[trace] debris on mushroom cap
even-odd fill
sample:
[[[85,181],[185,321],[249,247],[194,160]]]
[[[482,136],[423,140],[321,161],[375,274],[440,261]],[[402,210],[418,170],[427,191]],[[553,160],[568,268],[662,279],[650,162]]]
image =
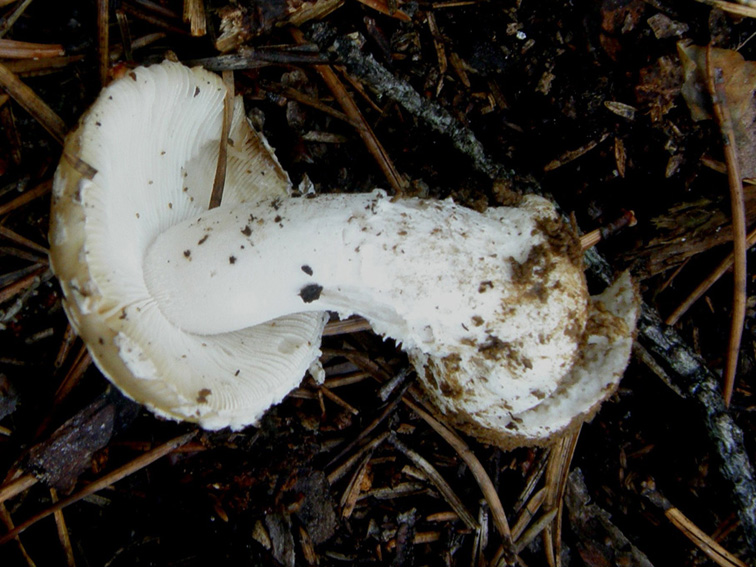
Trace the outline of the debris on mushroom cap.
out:
[[[195,217],[207,208],[218,153],[225,89],[219,77],[201,69],[189,69],[177,63],[167,62],[147,68],[138,68],[106,88],[66,141],[63,157],[55,175],[50,234],[52,265],[65,295],[64,306],[73,326],[81,335],[101,371],[126,394],[163,417],[199,422],[204,428],[239,427],[252,423],[299,384],[308,367],[317,359],[325,314],[319,313],[296,314],[265,325],[210,337],[184,334],[166,321],[145,289],[141,266],[146,248],[159,232],[184,219]],[[228,171],[223,201],[228,204],[263,195],[289,195],[289,180],[265,144],[247,124],[240,99],[236,101],[228,149]]]

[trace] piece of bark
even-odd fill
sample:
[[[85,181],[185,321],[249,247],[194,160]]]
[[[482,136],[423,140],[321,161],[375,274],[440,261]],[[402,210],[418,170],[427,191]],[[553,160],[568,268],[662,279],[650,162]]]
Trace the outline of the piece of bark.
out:
[[[612,523],[610,513],[591,502],[581,469],[575,469],[569,474],[565,495],[565,502],[570,525],[578,540],[576,548],[586,565],[603,566],[621,565],[625,567],[654,567],[649,559]]]
[[[59,427],[49,438],[31,448],[23,464],[23,468],[54,488],[67,492],[73,487],[79,475],[89,468],[93,455],[108,444],[112,436],[121,430],[136,417],[140,407],[111,388]]]
[[[725,406],[718,378],[692,350],[672,327],[665,325],[656,310],[644,303],[637,327],[637,339],[663,371],[662,375],[667,377],[669,387],[693,405],[700,417],[717,456],[720,474],[730,487],[730,499],[740,521],[740,526],[749,549],[750,559],[756,559],[756,476],[744,444],[743,433]],[[586,254],[589,270],[594,276],[606,282],[611,281],[612,274],[607,262],[592,248]]]

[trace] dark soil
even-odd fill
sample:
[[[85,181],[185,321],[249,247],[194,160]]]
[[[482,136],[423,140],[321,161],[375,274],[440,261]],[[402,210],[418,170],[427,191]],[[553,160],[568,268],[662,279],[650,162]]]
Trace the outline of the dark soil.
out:
[[[507,202],[513,190],[541,188],[585,231],[607,226],[632,210],[639,222],[597,245],[614,270],[633,269],[646,301],[666,317],[729,251],[729,199],[727,177],[708,166],[707,158],[723,161],[722,139],[715,121],[694,122],[680,92],[683,77],[676,44],[682,40],[737,50],[748,60],[756,59],[753,20],[727,15],[704,4],[679,0],[629,0],[528,2],[475,0],[462,3],[398,2],[410,21],[385,15],[352,0],[318,21],[301,24],[302,32],[325,49],[337,38],[360,37],[366,54],[473,132],[500,176],[491,176],[440,133],[396,102],[365,90],[380,112],[346,84],[391,160],[408,181],[406,193],[454,200],[478,209]],[[256,426],[237,432],[200,433],[181,449],[63,511],[77,566],[322,565],[491,565],[502,542],[489,518],[486,544],[478,555],[475,532],[449,516],[449,502],[388,439],[375,448],[362,481],[362,496],[347,518],[341,500],[357,466],[329,484],[328,476],[349,457],[338,453],[384,410],[376,377],[398,373],[407,364],[400,350],[365,330],[326,338],[323,362],[330,378],[361,372],[368,378],[335,390],[358,414],[318,397],[318,388],[309,380]],[[55,278],[47,271],[19,291],[3,295],[40,257],[0,234],[0,469],[9,481],[15,473],[37,473],[43,481],[4,503],[15,525],[51,506],[50,484],[62,498],[193,426],[163,421],[120,396],[92,365],[82,375],[74,371],[78,342],[56,363],[68,324]],[[731,493],[697,410],[667,387],[643,362],[633,359],[619,390],[581,433],[571,468],[581,470],[593,503],[607,511],[616,527],[655,565],[713,565],[646,496],[651,485],[699,527],[740,558],[756,557],[746,546]],[[272,64],[235,73],[236,85],[296,185],[306,177],[318,191],[361,191],[390,186],[353,127],[286,95],[285,86],[341,110],[314,68],[306,64]],[[95,1],[34,0],[4,38],[63,45],[67,56],[80,56],[54,71],[18,74],[71,128],[99,91]],[[13,100],[0,104],[0,226],[46,247],[49,192],[8,213],[1,207],[52,177],[61,147]],[[190,38],[187,25],[138,2],[111,2],[111,48],[122,42],[114,10],[124,13],[132,38],[165,30],[165,37],[113,63],[112,72],[174,56],[183,61],[219,55],[210,37]],[[432,463],[475,517],[487,514],[480,490],[460,457],[413,412],[400,403],[369,438],[389,432]],[[711,369],[721,374],[726,354],[732,298],[732,278],[726,274],[676,327]],[[535,447],[506,452],[466,439],[496,484],[511,524],[516,519],[514,504],[545,450]],[[0,565],[63,565],[66,548],[49,516],[20,535],[28,561],[15,541],[0,547]],[[746,451],[755,455],[754,380],[756,326],[749,310],[731,415],[744,432]],[[595,535],[574,527],[564,514],[562,565],[642,565],[624,549],[601,552]],[[279,2],[243,1],[254,17],[247,45],[275,50],[294,43]],[[521,553],[521,565],[548,565],[540,537]],[[135,16],[130,6],[185,30],[180,34]],[[64,443],[51,447],[48,441],[55,430],[76,415]],[[224,1],[207,1],[210,27],[217,27]],[[156,0],[180,16],[181,1]],[[331,142],[310,141],[310,132],[329,133]],[[447,68],[442,70],[434,39],[444,48]],[[344,349],[353,349],[365,357],[345,359]],[[7,15],[18,3],[0,9]]]

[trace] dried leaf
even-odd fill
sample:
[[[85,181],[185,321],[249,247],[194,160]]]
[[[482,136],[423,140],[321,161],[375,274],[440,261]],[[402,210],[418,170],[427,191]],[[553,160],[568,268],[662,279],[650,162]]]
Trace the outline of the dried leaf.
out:
[[[710,58],[711,68],[720,70],[723,78],[725,99],[722,103],[726,105],[731,115],[742,177],[748,178],[756,176],[756,133],[753,127],[756,117],[756,101],[754,101],[754,90],[756,86],[756,63],[747,61],[736,51],[691,45],[680,42],[677,48],[682,61],[685,80],[682,89],[682,93],[690,109],[692,118],[697,121],[705,120],[712,117],[712,105],[707,86],[707,53]]]

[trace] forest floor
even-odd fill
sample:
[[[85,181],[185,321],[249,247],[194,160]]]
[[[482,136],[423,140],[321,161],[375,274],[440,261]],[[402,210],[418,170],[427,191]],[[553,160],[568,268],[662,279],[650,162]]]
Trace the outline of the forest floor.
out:
[[[513,192],[537,191],[552,198],[583,233],[602,229],[595,251],[615,274],[630,268],[651,314],[666,320],[732,251],[733,215],[750,228],[756,220],[756,139],[753,135],[756,45],[754,15],[688,0],[519,1],[265,0],[129,0],[115,1],[0,0],[0,514],[3,533],[21,525],[25,531],[0,547],[0,565],[159,566],[240,565],[457,565],[672,566],[745,565],[756,559],[756,534],[747,514],[756,501],[748,456],[756,457],[756,332],[752,272],[726,271],[671,327],[657,321],[644,326],[621,386],[583,430],[551,448],[502,450],[462,436],[494,485],[514,535],[506,537],[464,458],[424,420],[402,385],[384,402],[376,403],[385,382],[408,366],[401,349],[359,326],[324,338],[325,388],[308,379],[254,428],[214,432],[159,419],[111,388],[71,329],[47,258],[50,192],[64,137],[106,84],[135,68],[169,58],[222,71],[232,62],[235,87],[254,123],[261,127],[295,186],[312,186],[316,192],[387,190],[393,194],[448,198],[478,210],[507,203]],[[692,383],[652,339],[655,328],[675,333],[702,383]],[[730,130],[712,109],[706,86],[714,66],[730,89],[718,102],[731,116],[734,144],[722,144]],[[732,368],[732,353],[739,353],[729,409],[723,410],[719,385],[710,399],[698,395]],[[727,176],[734,157],[746,182],[739,198]],[[743,320],[741,341],[730,340],[732,320]],[[76,501],[47,516],[55,501],[71,497]],[[434,473],[449,485],[453,498],[434,481]]]

